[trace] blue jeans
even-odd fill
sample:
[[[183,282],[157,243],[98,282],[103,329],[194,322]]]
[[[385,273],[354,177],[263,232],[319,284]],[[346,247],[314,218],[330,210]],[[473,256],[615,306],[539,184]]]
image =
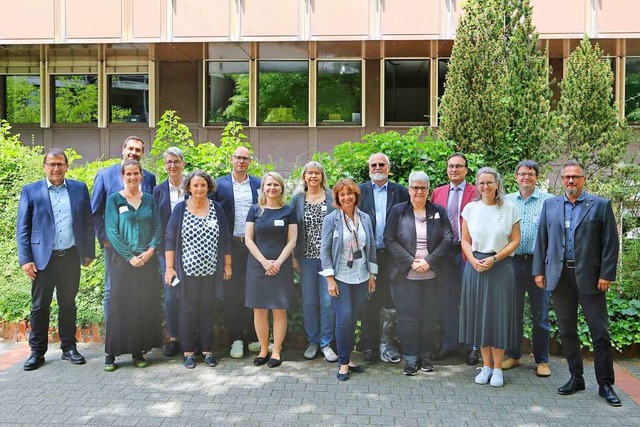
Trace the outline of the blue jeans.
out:
[[[405,280],[398,283],[394,282],[391,286],[391,292],[395,302],[397,322],[398,338],[402,345],[403,357],[407,363],[418,363],[419,359],[428,358],[429,352],[435,350],[437,337],[436,325],[438,316],[438,309],[441,299],[441,286],[436,278],[428,280]]]
[[[338,287],[339,296],[331,298],[336,320],[335,325],[335,335],[336,339],[338,360],[341,365],[345,365],[349,363],[350,359],[350,355],[354,345],[354,338],[357,318],[365,303],[368,289],[368,282],[363,282],[359,284],[349,284],[336,280]]]
[[[548,317],[550,292],[537,287],[532,274],[532,255],[528,255],[526,258],[517,256],[513,257],[513,265],[516,282],[516,302],[515,306],[517,323],[516,327],[518,344],[522,343],[523,333],[523,321],[525,294],[528,294],[531,311],[533,329],[532,332],[532,342],[534,357],[536,363],[547,363],[549,351],[549,332],[550,326]],[[520,359],[521,355],[521,349],[508,349],[506,355],[515,359]]]
[[[164,294],[164,314],[167,327],[168,333],[171,338],[178,338],[178,332],[179,316],[180,306],[179,291],[178,287],[182,285],[172,286],[167,286],[164,282],[164,276],[166,268],[166,261],[164,255],[159,255],[159,260],[161,271],[161,280],[163,284]]]
[[[299,257],[299,262],[301,270],[302,306],[304,325],[307,337],[308,344],[318,344],[321,348],[329,345],[334,338],[335,324],[335,318],[331,301],[328,291],[326,278],[318,273],[322,270],[320,259],[314,259]]]

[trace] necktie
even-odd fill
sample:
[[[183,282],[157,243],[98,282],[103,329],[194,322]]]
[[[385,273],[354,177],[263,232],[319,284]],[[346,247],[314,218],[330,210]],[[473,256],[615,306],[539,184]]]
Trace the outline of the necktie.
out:
[[[449,191],[452,191],[451,200],[449,204],[448,215],[450,221],[452,226],[454,241],[456,242],[460,240],[459,233],[459,227],[458,223],[459,219],[459,187],[454,187]]]

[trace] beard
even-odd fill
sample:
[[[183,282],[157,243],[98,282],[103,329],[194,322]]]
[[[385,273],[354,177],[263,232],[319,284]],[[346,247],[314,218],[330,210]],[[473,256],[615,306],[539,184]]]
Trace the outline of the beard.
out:
[[[376,173],[371,173],[370,176],[371,180],[374,181],[380,181],[388,179],[388,174],[382,173],[383,172],[380,172]]]
[[[565,190],[565,194],[568,196],[572,196],[576,194],[578,190],[576,189],[578,188],[566,188]]]

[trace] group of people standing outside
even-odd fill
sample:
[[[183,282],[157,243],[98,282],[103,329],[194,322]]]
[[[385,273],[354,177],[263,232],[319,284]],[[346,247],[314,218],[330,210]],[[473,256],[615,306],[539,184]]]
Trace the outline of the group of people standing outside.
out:
[[[245,146],[233,152],[231,173],[216,179],[199,169],[184,176],[185,159],[179,148],[171,147],[163,153],[168,179],[156,187],[155,176],[140,166],[145,143],[134,135],[123,142],[123,162],[98,172],[90,199],[86,185],[64,177],[69,164],[63,150],[50,150],[42,163],[46,179],[24,186],[19,205],[17,238],[20,265],[33,282],[30,342],[32,352],[23,369],[34,370],[44,364],[50,304],[55,287],[58,300],[62,358],[76,364],[86,363],[75,344],[75,303],[81,264],[88,265],[94,257],[95,235],[105,253],[105,372],[117,369],[116,356],[131,354],[135,367],[147,367],[144,353],[162,345],[161,309],[155,298],[161,279],[164,284],[164,316],[169,337],[164,353],[170,357],[182,352],[185,368],[195,368],[200,352],[207,367],[218,365],[213,353],[214,300],[222,299],[233,359],[243,357],[246,349],[258,353],[253,365],[280,366],[288,316],[294,297],[294,270],[300,273],[304,325],[308,344],[303,356],[311,360],[321,353],[328,362],[338,362],[337,380],[343,381],[365,369],[351,360],[357,319],[361,321],[360,349],[365,362],[405,362],[403,375],[435,371],[433,362],[456,355],[462,343],[468,365],[482,364],[474,382],[499,387],[504,384],[503,371],[520,365],[525,293],[530,303],[533,326],[532,344],[537,376],[549,377],[549,300],[552,293],[564,351],[572,378],[557,391],[564,396],[585,389],[577,325],[577,306],[582,306],[593,341],[599,393],[613,407],[622,404],[615,391],[605,292],[615,278],[619,242],[610,201],[584,192],[586,178],[582,165],[569,160],[560,172],[565,194],[555,197],[538,189],[539,165],[530,159],[520,162],[514,172],[519,191],[506,195],[501,175],[490,166],[478,169],[474,184],[467,182],[468,164],[464,153],[451,154],[446,164],[449,183],[430,191],[430,178],[424,171],[411,172],[407,187],[389,181],[391,164],[384,152],[371,155],[368,163],[371,181],[360,184],[342,178],[330,189],[321,163],[307,162],[288,205],[285,201],[285,181],[276,171],[259,178],[247,174],[253,156]],[[397,338],[381,319],[381,312],[397,317]],[[274,322],[270,344],[269,310]]]

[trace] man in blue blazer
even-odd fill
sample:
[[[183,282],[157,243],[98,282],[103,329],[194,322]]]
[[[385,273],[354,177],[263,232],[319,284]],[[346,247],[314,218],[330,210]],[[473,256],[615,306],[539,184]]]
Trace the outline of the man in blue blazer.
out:
[[[95,232],[99,243],[105,252],[104,260],[105,264],[104,316],[106,321],[110,296],[109,261],[108,251],[112,248],[106,236],[104,218],[104,212],[107,199],[110,195],[123,189],[124,185],[122,177],[121,164],[118,164],[99,170],[95,178],[91,200],[91,208]],[[124,140],[122,151],[122,155],[123,161],[129,159],[140,161],[144,151],[144,142],[138,136],[129,136]],[[142,192],[153,194],[153,189],[156,184],[156,176],[147,170],[143,170]]]
[[[612,387],[614,383],[614,374],[609,331],[606,293],[615,279],[619,248],[619,243],[615,219],[610,201],[584,192],[585,176],[583,167],[577,161],[569,161],[563,166],[561,178],[565,191],[564,195],[548,199],[543,204],[534,252],[532,274],[538,287],[551,291],[558,322],[563,351],[568,362],[571,379],[557,391],[560,395],[568,395],[584,389],[583,364],[578,333],[578,303],[582,306],[594,347],[594,366],[600,394],[611,406],[620,406],[621,402]]]
[[[388,342],[381,346],[380,327],[380,316],[381,308],[393,309],[394,305],[392,300],[388,274],[388,259],[384,243],[384,232],[387,216],[393,206],[409,200],[408,190],[401,185],[389,181],[390,163],[388,156],[383,153],[373,153],[368,161],[371,181],[360,184],[361,197],[358,208],[369,215],[371,219],[376,239],[378,270],[376,290],[367,302],[360,317],[362,331],[360,345],[365,361],[370,363],[375,362],[379,359],[383,361],[397,363],[401,361],[400,353],[395,346]]]
[[[76,309],[75,298],[79,289],[80,265],[88,266],[95,256],[95,238],[93,230],[88,189],[84,183],[64,178],[68,168],[68,158],[62,149],[52,149],[44,157],[43,168],[47,178],[24,186],[19,200],[16,238],[17,242],[19,262],[24,272],[32,281],[32,301],[29,343],[32,351],[23,368],[27,371],[38,369],[45,361],[44,356],[48,347],[48,338],[50,306],[55,288],[59,308],[58,325],[63,359],[75,364],[85,364],[85,359],[76,349]]]
[[[257,203],[261,182],[260,178],[248,175],[248,168],[252,160],[249,149],[245,147],[240,147],[235,150],[231,160],[232,164],[232,173],[221,177],[217,179],[217,189],[213,199],[222,205],[228,224],[228,230],[232,231],[232,277],[224,282],[225,319],[229,338],[232,343],[230,356],[234,358],[240,358],[244,356],[244,342],[245,336],[250,343],[257,341],[253,321],[252,311],[245,308],[245,287],[248,250],[245,245],[244,234],[245,223],[249,209],[253,204]]]

